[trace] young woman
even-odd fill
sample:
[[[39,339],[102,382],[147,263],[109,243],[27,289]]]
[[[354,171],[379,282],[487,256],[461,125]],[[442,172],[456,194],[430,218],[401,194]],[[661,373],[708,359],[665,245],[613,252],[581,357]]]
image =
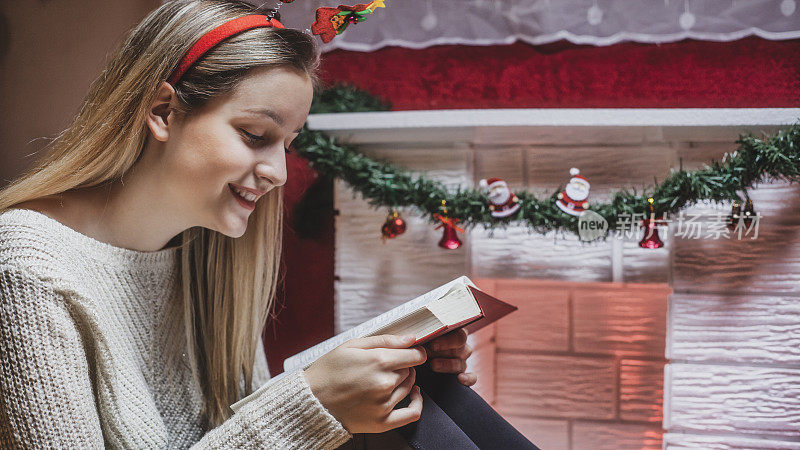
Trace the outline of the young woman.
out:
[[[232,0],[179,0],[165,2],[131,31],[92,87],[72,125],[56,137],[39,161],[0,193],[0,447],[133,448],[335,448],[357,433],[379,433],[409,424],[420,418],[422,401],[413,367],[428,361],[435,371],[456,373],[463,386],[475,383],[475,375],[463,373],[470,351],[463,332],[439,337],[440,350],[429,353],[397,335],[352,340],[319,359],[307,369],[285,376],[235,414],[228,407],[270,379],[260,337],[275,291],[282,232],[282,186],[287,180],[285,154],[306,120],[317,82],[318,53],[312,37],[270,20],[248,3]],[[231,34],[230,24],[256,17],[262,24]],[[206,39],[220,39],[200,56],[193,50]]]

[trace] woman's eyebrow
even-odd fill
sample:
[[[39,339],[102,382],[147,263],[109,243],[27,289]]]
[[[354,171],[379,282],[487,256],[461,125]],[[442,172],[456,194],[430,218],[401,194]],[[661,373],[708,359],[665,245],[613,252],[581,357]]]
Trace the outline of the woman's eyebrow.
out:
[[[267,116],[280,126],[283,126],[285,122],[282,116],[281,116],[276,112],[266,108],[251,108],[243,111],[256,115]],[[302,127],[294,131],[299,134],[302,130]]]

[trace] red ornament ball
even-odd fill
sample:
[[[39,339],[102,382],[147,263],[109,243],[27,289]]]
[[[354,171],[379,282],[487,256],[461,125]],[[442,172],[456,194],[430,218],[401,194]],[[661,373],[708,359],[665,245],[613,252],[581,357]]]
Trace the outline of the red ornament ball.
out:
[[[382,235],[386,238],[393,238],[399,235],[404,233],[406,229],[406,224],[404,220],[396,213],[390,214],[386,221],[383,225],[381,229]]]
[[[397,218],[393,220],[392,221],[392,230],[398,235],[404,233],[406,229],[406,225],[405,221],[401,218]]]

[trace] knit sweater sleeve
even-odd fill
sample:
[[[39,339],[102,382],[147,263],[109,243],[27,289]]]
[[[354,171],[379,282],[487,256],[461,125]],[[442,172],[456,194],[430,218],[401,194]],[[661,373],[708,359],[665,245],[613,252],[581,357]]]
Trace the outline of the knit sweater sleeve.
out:
[[[272,379],[248,397],[248,401],[235,414],[222,424],[208,433],[191,448],[196,449],[209,448],[222,449],[256,448],[283,449],[333,449],[348,441],[353,436],[327,410],[313,394],[307,382],[303,370],[284,375]]]
[[[0,448],[104,448],[104,439],[94,399],[89,368],[82,338],[69,312],[63,297],[38,278],[20,269],[2,266],[0,270]]]
[[[351,436],[314,396],[307,384],[303,372],[283,374],[271,379],[262,340],[260,341],[256,353],[253,371],[253,383],[254,393],[244,399],[246,403],[230,419],[213,430],[192,448],[281,448],[307,448],[322,449],[335,448],[349,440]]]

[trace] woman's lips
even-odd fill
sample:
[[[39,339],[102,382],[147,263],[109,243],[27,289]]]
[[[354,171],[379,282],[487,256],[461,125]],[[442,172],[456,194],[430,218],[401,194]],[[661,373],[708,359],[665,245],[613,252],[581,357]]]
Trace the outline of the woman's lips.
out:
[[[243,198],[233,190],[232,186],[229,184],[228,186],[230,191],[235,198],[239,203],[241,205],[245,208],[252,211],[255,207],[255,202],[249,201]]]

